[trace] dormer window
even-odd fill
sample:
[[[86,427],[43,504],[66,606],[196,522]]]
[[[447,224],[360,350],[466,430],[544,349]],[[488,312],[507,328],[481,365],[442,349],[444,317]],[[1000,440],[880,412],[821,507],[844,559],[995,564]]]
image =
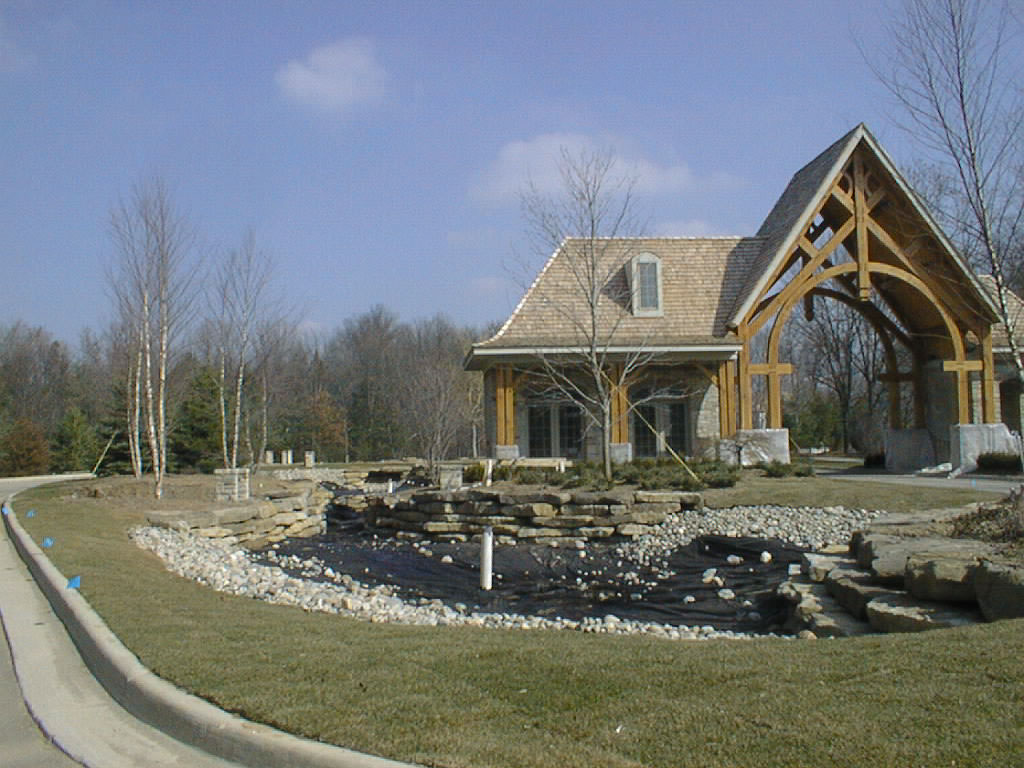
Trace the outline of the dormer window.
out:
[[[633,257],[631,265],[631,276],[632,307],[634,316],[645,317],[662,316],[661,262],[658,257],[650,253],[643,253]]]

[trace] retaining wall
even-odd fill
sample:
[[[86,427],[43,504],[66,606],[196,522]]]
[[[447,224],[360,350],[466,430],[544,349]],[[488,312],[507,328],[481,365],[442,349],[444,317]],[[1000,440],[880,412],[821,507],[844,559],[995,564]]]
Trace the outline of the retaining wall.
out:
[[[273,494],[262,500],[210,510],[171,510],[146,512],[147,521],[152,525],[184,530],[203,537],[224,539],[254,549],[292,537],[311,537],[326,531],[326,508],[332,498],[331,493],[317,486],[311,486],[298,492]]]
[[[449,541],[466,541],[490,527],[498,538],[505,543],[527,540],[556,545],[591,539],[628,539],[649,533],[670,514],[686,509],[703,507],[701,493],[650,491],[573,492],[548,490],[497,491],[475,488],[452,491],[418,491],[407,497],[388,496],[369,500],[364,516],[369,529],[404,538],[430,538]]]

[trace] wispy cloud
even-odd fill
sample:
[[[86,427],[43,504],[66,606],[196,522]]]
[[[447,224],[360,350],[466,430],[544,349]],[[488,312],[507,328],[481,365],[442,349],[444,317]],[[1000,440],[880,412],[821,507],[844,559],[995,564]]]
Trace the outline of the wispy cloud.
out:
[[[614,151],[615,140],[576,133],[547,133],[530,139],[509,142],[500,149],[495,160],[470,189],[469,194],[472,201],[490,205],[503,205],[518,201],[521,193],[529,183],[543,194],[556,194],[562,187],[560,164],[563,150],[571,156],[584,152],[601,152],[611,147],[616,160],[615,173],[635,179],[635,190],[641,194],[659,195],[680,193],[695,186],[694,174],[686,164],[661,165],[636,153]]]
[[[339,114],[349,112],[357,107],[378,106],[385,100],[389,82],[389,74],[377,60],[373,42],[364,38],[349,38],[329,45],[313,49],[305,59],[289,61],[276,72],[275,80],[282,94],[294,102],[327,112]]]

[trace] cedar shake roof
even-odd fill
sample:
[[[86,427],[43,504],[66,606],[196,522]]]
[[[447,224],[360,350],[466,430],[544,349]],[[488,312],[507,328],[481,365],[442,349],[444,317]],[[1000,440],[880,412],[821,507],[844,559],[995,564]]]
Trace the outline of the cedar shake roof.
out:
[[[1014,328],[1018,344],[1024,344],[1024,300],[1012,291],[1006,290],[1007,314],[1011,324]],[[1006,324],[1001,321],[992,326],[992,337],[994,352],[1009,352],[1009,342]],[[992,298],[994,302],[998,304],[998,294],[995,280],[992,275],[978,275],[979,281]]]
[[[615,267],[600,305],[606,310],[601,320],[601,338],[615,347],[665,347],[722,345],[739,343],[726,326],[730,311],[752,263],[763,247],[763,239],[746,237],[701,237],[693,238],[619,238],[600,241],[603,262]],[[585,297],[574,277],[569,252],[586,241],[567,239],[549,260],[505,324],[491,339],[474,345],[472,354],[479,350],[507,350],[573,346],[581,345],[585,338],[575,322],[589,316]],[[628,302],[627,271],[631,258],[640,254],[654,254],[661,262],[662,316],[634,317]]]
[[[716,356],[736,349],[740,343],[734,330],[754,306],[776,268],[789,255],[814,214],[859,145],[871,153],[917,214],[964,280],[963,288],[980,301],[981,311],[998,316],[991,289],[974,274],[864,124],[859,124],[795,173],[754,237],[566,239],[549,259],[504,325],[492,338],[473,345],[465,364],[470,368],[483,367],[484,359],[585,347],[587,333],[573,322],[588,317],[586,298],[571,268],[573,250],[595,243],[602,252],[603,262],[618,265],[605,286],[598,336],[602,344],[617,350],[643,348],[661,352],[703,350]],[[630,307],[628,277],[630,260],[643,252],[658,256],[661,266],[662,314],[655,317],[634,316]],[[1005,327],[993,328],[995,348],[1006,347]],[[1024,313],[1024,303],[1014,295],[1015,305]]]

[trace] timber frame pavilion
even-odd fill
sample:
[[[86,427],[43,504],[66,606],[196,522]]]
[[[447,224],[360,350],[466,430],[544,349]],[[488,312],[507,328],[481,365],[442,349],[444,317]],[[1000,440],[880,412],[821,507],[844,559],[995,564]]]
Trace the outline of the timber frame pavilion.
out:
[[[755,236],[726,238],[622,238],[606,243],[621,264],[608,281],[621,287],[625,300],[608,302],[601,319],[608,329],[602,346],[616,390],[612,403],[612,440],[623,458],[651,452],[644,431],[656,434],[655,452],[669,443],[691,455],[712,453],[719,443],[783,428],[783,377],[794,370],[781,356],[781,337],[788,320],[798,308],[812,319],[817,301],[838,301],[859,312],[879,336],[887,364],[888,425],[898,447],[917,456],[911,463],[949,460],[952,425],[1000,423],[994,332],[1005,335],[989,285],[974,273],[865,125],[860,124],[795,173]],[[532,415],[529,379],[539,360],[561,355],[568,361],[585,343],[565,306],[578,301],[567,264],[575,241],[569,239],[550,258],[509,319],[493,337],[472,346],[465,367],[485,374],[485,430],[497,458],[572,454],[592,456],[594,450],[558,410],[546,419]],[[623,367],[635,363],[642,348],[645,368],[678,383],[674,391],[681,405],[673,412],[670,385],[663,403],[652,402],[641,429]],[[755,394],[760,389],[765,415],[755,420]],[[909,395],[913,405],[910,420],[902,403]],[[551,429],[550,440],[530,434]],[[766,387],[754,386],[760,376]]]

